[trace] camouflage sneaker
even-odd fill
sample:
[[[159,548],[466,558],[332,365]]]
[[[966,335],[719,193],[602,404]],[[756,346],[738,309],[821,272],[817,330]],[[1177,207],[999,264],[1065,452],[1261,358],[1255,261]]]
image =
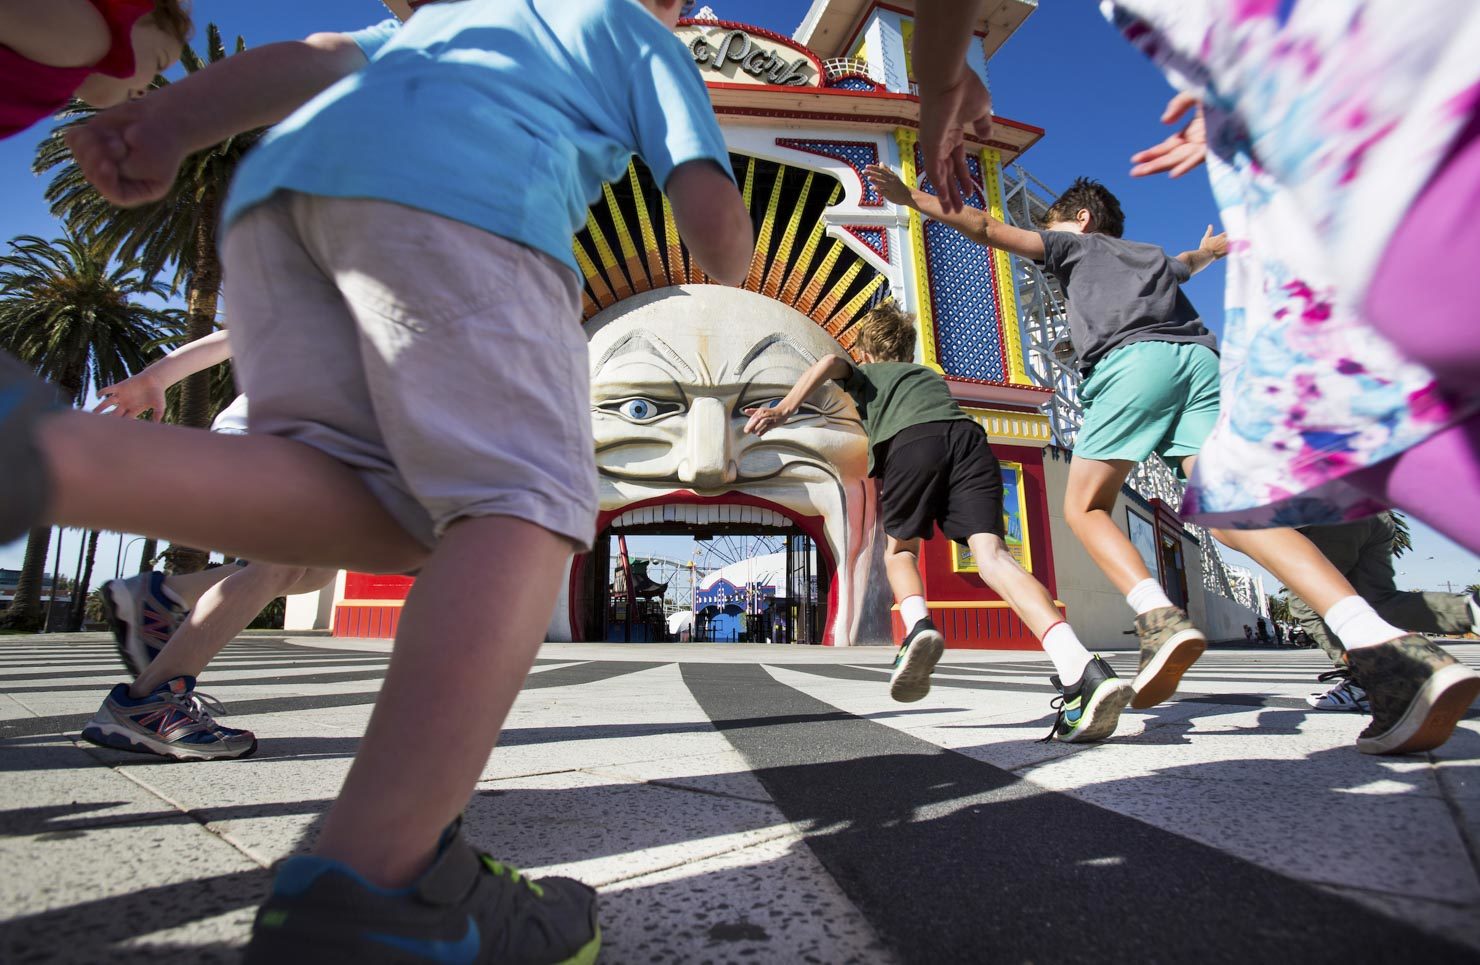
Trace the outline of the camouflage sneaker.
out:
[[[0,464],[6,468],[0,475],[0,545],[15,540],[40,523],[48,498],[48,475],[35,442],[35,426],[42,415],[49,409],[59,408],[55,390],[38,379],[26,366],[7,354],[0,352]]]
[[[1058,713],[1052,729],[1041,742],[1056,740],[1068,743],[1094,742],[1110,736],[1116,728],[1122,711],[1131,700],[1134,692],[1129,682],[1122,680],[1102,657],[1096,656],[1086,666],[1080,679],[1072,688],[1067,688],[1056,674],[1050,677],[1050,682],[1060,694],[1051,701]]]
[[[1370,754],[1392,754],[1417,752],[1435,748],[1447,741],[1459,721],[1480,692],[1480,676],[1419,634],[1410,634],[1384,644],[1348,650],[1348,660],[1354,676],[1363,683],[1374,719],[1357,739],[1357,750]]]
[[[310,855],[291,857],[280,864],[269,899],[259,909],[245,957],[245,965],[401,963],[544,965],[589,965],[596,960],[601,940],[595,891],[577,880],[555,877],[533,880],[470,847],[454,822],[429,870],[404,890],[378,889],[342,863]]]
[[[1204,634],[1194,626],[1185,612],[1179,607],[1162,607],[1137,616],[1134,625],[1140,641],[1140,669],[1132,684],[1137,693],[1130,703],[1133,708],[1144,710],[1171,698],[1185,672],[1205,651],[1208,643]]]
[[[903,642],[897,654],[891,674],[891,697],[898,702],[913,702],[924,698],[929,692],[931,685],[931,675],[944,650],[944,637],[928,617],[917,622]]]

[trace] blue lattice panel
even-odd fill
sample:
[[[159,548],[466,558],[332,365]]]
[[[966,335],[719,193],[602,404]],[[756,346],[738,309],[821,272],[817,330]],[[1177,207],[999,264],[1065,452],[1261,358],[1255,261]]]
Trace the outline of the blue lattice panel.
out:
[[[840,161],[850,167],[858,179],[862,192],[859,204],[864,207],[881,207],[885,202],[863,175],[865,166],[879,162],[878,146],[872,142],[818,140],[809,139],[776,138],[776,145]]]
[[[934,321],[937,361],[947,375],[989,382],[1006,382],[1008,375],[1001,329],[1001,317],[991,251],[934,219],[925,221],[924,239]],[[968,168],[979,184],[983,178],[979,158],[967,155]],[[968,206],[983,210],[987,200],[977,191],[967,201]],[[916,146],[916,170],[923,169],[923,156]],[[921,188],[934,195],[934,188],[926,178]]]

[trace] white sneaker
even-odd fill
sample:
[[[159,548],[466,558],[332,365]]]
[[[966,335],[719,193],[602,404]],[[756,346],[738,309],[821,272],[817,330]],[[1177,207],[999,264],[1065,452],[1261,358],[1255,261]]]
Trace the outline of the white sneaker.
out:
[[[1332,711],[1347,711],[1367,714],[1371,712],[1365,690],[1351,680],[1349,669],[1339,668],[1319,675],[1318,680],[1323,682],[1334,679],[1339,681],[1326,692],[1310,694],[1305,701],[1314,709]]]

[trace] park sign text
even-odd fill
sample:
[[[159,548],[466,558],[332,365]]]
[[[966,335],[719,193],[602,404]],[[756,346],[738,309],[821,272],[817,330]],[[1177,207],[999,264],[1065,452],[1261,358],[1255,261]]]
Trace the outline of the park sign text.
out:
[[[719,73],[729,82],[786,86],[820,86],[821,78],[817,59],[799,47],[794,47],[782,38],[764,36],[735,25],[690,23],[680,28],[680,37],[688,46],[695,62],[703,71]]]

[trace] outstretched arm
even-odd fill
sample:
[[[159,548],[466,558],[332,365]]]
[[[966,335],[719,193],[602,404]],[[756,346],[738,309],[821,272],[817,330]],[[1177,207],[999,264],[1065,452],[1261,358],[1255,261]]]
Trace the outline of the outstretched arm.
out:
[[[829,379],[842,379],[847,377],[852,369],[851,363],[841,356],[828,355],[811,365],[787,395],[774,406],[759,406],[746,408],[743,413],[750,417],[743,431],[760,436],[787,421],[816,389]]]
[[[1228,251],[1227,233],[1213,234],[1213,225],[1208,225],[1204,235],[1198,248],[1177,254],[1176,259],[1186,264],[1194,275],[1214,262],[1226,256]]]
[[[1040,262],[1045,254],[1043,242],[1038,233],[1008,225],[975,208],[965,207],[953,212],[946,209],[939,198],[907,185],[886,165],[869,165],[864,173],[882,196],[893,203],[910,207],[953,228],[978,243]]]
[[[366,64],[365,55],[354,41],[344,34],[320,33],[301,41],[274,43],[235,54],[139,100],[104,112],[68,132],[65,138],[85,176],[108,200],[125,207],[156,201],[167,193],[185,156],[247,130],[277,123],[315,95]]]
[[[100,401],[93,412],[131,418],[149,411],[154,422],[161,419],[165,405],[164,390],[187,377],[229,359],[232,353],[227,336],[227,331],[223,329],[177,348],[131,377],[99,390]]]

